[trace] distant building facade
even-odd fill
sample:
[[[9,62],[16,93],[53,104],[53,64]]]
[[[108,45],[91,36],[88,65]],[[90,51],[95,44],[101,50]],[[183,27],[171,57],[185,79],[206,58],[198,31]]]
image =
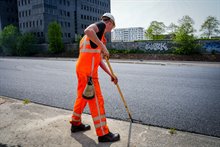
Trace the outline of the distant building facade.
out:
[[[143,40],[144,38],[144,28],[140,27],[133,27],[129,28],[122,28],[114,29],[111,36],[112,38],[112,42],[129,42],[137,40]]]
[[[0,31],[2,31],[4,27],[8,25],[13,24],[13,25],[18,27],[18,19],[17,15],[18,13],[17,4],[17,0],[0,0]]]
[[[110,12],[110,0],[17,0],[18,10],[19,24],[19,28],[22,33],[29,32],[34,33],[41,42],[47,42],[47,36],[48,26],[51,22],[55,21],[59,23],[61,27],[62,35],[62,39],[64,43],[68,43],[74,41],[78,35],[82,35],[85,28],[92,23],[100,20],[101,15],[106,12]]]

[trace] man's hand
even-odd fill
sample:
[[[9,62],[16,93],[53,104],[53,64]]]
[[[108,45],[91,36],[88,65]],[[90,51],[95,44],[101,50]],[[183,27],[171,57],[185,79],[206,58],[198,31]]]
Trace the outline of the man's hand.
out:
[[[118,79],[115,75],[111,75],[111,81],[114,82],[115,86],[118,82]]]

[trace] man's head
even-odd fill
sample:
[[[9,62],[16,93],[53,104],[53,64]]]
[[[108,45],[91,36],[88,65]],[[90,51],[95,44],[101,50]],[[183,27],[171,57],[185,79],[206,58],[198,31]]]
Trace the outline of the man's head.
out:
[[[110,13],[104,13],[106,14],[102,14],[104,15],[100,18],[105,22],[106,26],[106,32],[111,32],[111,31],[115,26],[115,20],[112,14]]]

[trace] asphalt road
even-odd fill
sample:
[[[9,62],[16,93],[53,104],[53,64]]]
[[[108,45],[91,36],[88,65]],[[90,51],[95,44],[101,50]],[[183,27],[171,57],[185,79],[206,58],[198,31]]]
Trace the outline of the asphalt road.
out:
[[[143,124],[147,124],[161,127],[170,128],[220,137],[220,68],[219,64],[204,64],[202,63],[194,65],[188,64],[142,64],[120,63],[112,63],[113,70],[115,71],[119,79],[119,84],[124,95],[133,118],[141,120]],[[26,59],[0,58],[0,95],[23,99],[27,98],[34,102],[67,109],[72,109],[76,94],[76,89],[77,81],[75,73],[75,61],[70,60]],[[101,69],[99,72],[100,82],[105,100],[106,113],[107,117],[126,120],[128,116],[115,85],[111,83],[110,79]],[[89,113],[88,106],[84,112]]]

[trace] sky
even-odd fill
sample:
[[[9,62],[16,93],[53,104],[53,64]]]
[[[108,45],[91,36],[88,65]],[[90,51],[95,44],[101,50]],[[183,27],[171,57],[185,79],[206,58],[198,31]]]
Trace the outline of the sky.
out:
[[[116,22],[116,28],[138,27],[142,27],[145,29],[147,29],[152,21],[156,21],[163,22],[167,27],[171,23],[178,25],[178,20],[180,20],[183,16],[187,15],[191,17],[195,22],[194,27],[197,31],[195,34],[199,35],[200,33],[199,31],[203,23],[208,16],[215,16],[220,22],[220,0],[111,0],[111,12],[115,18]]]

